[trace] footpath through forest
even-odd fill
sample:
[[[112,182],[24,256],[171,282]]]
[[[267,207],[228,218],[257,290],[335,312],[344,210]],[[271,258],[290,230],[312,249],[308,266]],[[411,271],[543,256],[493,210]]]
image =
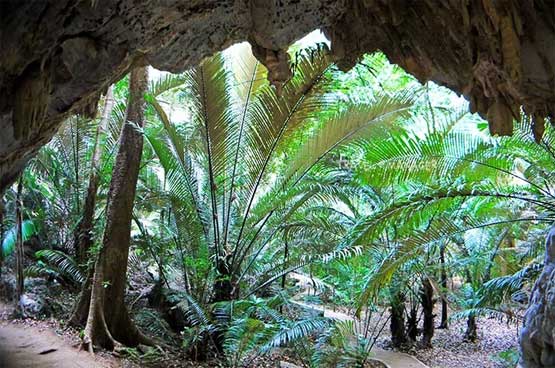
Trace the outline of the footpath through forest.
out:
[[[50,328],[41,323],[34,325],[21,322],[14,323],[2,318],[0,318],[0,368],[7,368],[115,368],[121,365],[114,359],[109,359],[98,355],[92,356],[87,352],[81,351],[76,347],[72,346],[70,342],[59,336]],[[0,301],[0,317],[8,312],[9,308]]]
[[[375,345],[372,349],[372,354],[371,358],[378,360],[384,363],[390,368],[429,368],[429,367],[414,357],[406,353],[383,349]],[[362,322],[345,313],[334,311],[321,305],[303,302],[298,300],[294,303],[300,306],[317,311],[323,314],[324,317],[337,320],[351,320],[360,325]],[[312,284],[312,280],[307,276],[297,273],[290,273],[289,276],[297,280],[302,291],[296,296],[301,296],[313,294],[314,290]]]
[[[81,351],[69,341],[56,334],[51,326],[46,326],[41,323],[35,324],[15,323],[1,317],[7,314],[9,307],[0,302],[0,368],[7,368],[114,368],[122,366],[116,359],[111,359],[98,355],[92,356],[85,351]],[[372,358],[382,361],[390,368],[429,368],[413,356],[400,352],[385,350],[374,346]],[[305,303],[297,300],[296,303],[304,307],[319,311],[326,317],[341,320],[352,320],[356,323],[360,323],[347,314],[327,309],[319,305]],[[304,288],[303,293],[310,293],[310,287],[305,280],[300,280]],[[300,279],[303,275],[293,274],[293,278]]]

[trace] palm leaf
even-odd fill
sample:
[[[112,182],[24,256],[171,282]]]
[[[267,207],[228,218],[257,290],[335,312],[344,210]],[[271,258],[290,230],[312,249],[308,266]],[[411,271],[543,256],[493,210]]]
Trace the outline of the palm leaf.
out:
[[[60,274],[67,277],[71,280],[80,285],[85,281],[85,277],[77,264],[74,259],[65,253],[57,250],[45,249],[46,250],[41,250],[35,253],[37,258],[43,260],[51,266],[58,270]]]

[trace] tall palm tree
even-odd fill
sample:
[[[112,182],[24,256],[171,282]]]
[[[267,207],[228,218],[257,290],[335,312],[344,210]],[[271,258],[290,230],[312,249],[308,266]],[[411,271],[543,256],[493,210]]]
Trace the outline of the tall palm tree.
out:
[[[76,259],[80,264],[84,262],[93,243],[93,229],[98,187],[100,182],[100,166],[102,157],[103,149],[101,142],[102,137],[107,127],[115,102],[113,95],[113,86],[110,86],[104,98],[104,105],[101,118],[96,128],[92,146],[92,157],[87,189],[82,211],[82,215],[74,231],[74,244]]]

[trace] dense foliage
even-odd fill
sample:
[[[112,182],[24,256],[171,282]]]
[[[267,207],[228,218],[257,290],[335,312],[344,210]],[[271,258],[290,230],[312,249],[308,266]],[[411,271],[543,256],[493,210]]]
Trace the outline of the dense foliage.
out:
[[[442,328],[452,319],[467,319],[465,338],[475,341],[481,315],[520,320],[528,289],[542,266],[542,240],[548,225],[555,219],[555,193],[551,185],[555,175],[555,132],[549,126],[539,145],[530,132],[530,123],[523,117],[511,137],[489,137],[480,118],[466,113],[467,107],[445,90],[434,85],[422,86],[379,54],[367,56],[347,74],[337,70],[326,46],[291,50],[295,76],[278,91],[267,83],[266,70],[242,44],[204,61],[200,66],[180,75],[156,73],[147,92],[145,139],[133,215],[132,242],[128,275],[137,275],[150,289],[149,306],[168,319],[169,339],[177,333],[191,359],[207,359],[212,353],[231,366],[248,365],[259,356],[286,347],[289,354],[310,367],[363,366],[371,356],[371,350],[382,331],[390,328],[394,346],[410,345],[421,337],[425,346],[432,343],[436,300],[442,301]],[[126,78],[114,85],[114,103],[107,120],[72,117],[28,166],[21,178],[22,194],[15,187],[6,194],[0,260],[13,258],[19,231],[34,260],[26,269],[27,275],[49,276],[77,291],[85,281],[100,249],[105,220],[106,200],[121,128],[124,124],[128,82]],[[94,243],[83,259],[76,243],[91,171],[96,170],[99,178],[91,237]],[[317,312],[326,304],[352,311],[348,319],[334,319]],[[20,197],[24,220],[19,225],[15,207]],[[93,165],[96,147],[100,147],[99,167]],[[149,323],[153,331],[165,336],[156,323]],[[161,319],[139,311],[138,318]]]

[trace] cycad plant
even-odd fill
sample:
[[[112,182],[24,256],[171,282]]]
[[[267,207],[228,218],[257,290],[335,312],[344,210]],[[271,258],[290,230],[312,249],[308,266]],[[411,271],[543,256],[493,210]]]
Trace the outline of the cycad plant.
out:
[[[375,91],[364,96],[350,96],[347,90],[338,90],[332,81],[338,73],[325,46],[297,54],[293,78],[284,85],[279,95],[266,81],[266,69],[250,55],[239,58],[226,54],[218,54],[180,77],[182,81],[181,91],[190,115],[182,121],[172,121],[163,106],[163,98],[148,98],[163,125],[159,132],[151,131],[146,135],[163,168],[172,214],[171,232],[182,272],[184,288],[201,304],[238,300],[266,290],[285,274],[317,260],[324,261],[350,254],[358,248],[336,248],[341,232],[341,221],[350,222],[354,208],[349,202],[356,189],[340,185],[347,179],[336,170],[329,169],[330,152],[370,132],[373,126],[385,126],[408,116],[414,93],[406,92],[392,95]],[[301,212],[309,215],[302,221],[311,222],[309,227],[296,227],[300,220],[296,215]],[[287,238],[286,233],[296,234]]]
[[[481,290],[474,290],[468,318],[473,319],[480,311],[495,311],[495,305],[507,301],[510,294],[484,290],[489,287],[515,285],[509,282],[486,282],[491,277],[507,277],[510,272],[522,273],[509,267],[498,267],[502,258],[525,267],[537,262],[537,244],[531,246],[527,233],[533,234],[534,229],[542,230],[555,219],[555,196],[550,184],[555,172],[554,148],[555,134],[549,127],[540,144],[536,143],[526,120],[518,124],[512,137],[490,138],[475,129],[477,124],[458,112],[450,113],[433,109],[435,124],[430,124],[425,132],[404,131],[392,133],[389,139],[381,141],[362,141],[357,148],[363,162],[358,166],[356,178],[378,192],[383,201],[375,202],[375,211],[359,219],[345,245],[365,244],[373,248],[376,240],[385,235],[393,239],[396,245],[377,267],[374,273],[369,277],[360,301],[363,305],[385,284],[390,283],[403,265],[418,259],[433,260],[426,268],[438,275],[433,250],[446,245],[448,253],[458,254],[447,268],[464,274],[469,265],[460,263],[471,259],[462,253],[454,238],[461,237],[473,229],[492,228],[493,236],[486,237],[490,243],[479,243],[481,253],[474,261],[481,260],[480,269],[489,270],[487,277],[474,279]],[[499,233],[517,234],[518,246],[500,249]],[[485,298],[494,295],[503,294],[505,298]]]

